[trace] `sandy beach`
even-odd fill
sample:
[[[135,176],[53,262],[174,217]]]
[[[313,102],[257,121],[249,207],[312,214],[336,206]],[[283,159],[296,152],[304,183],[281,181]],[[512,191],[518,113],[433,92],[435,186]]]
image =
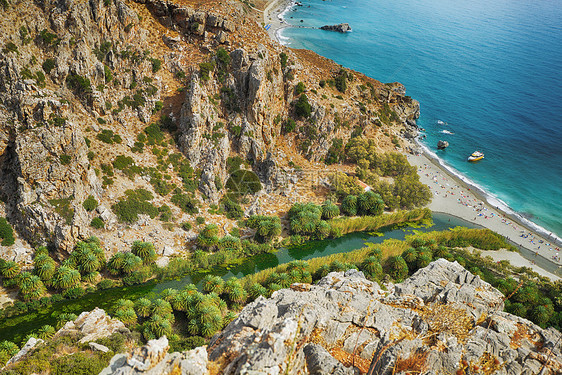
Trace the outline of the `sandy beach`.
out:
[[[494,260],[509,260],[513,265],[530,267],[540,274],[549,277],[554,280],[559,280],[562,273],[562,255],[559,247],[522,224],[517,218],[491,206],[477,190],[455,176],[451,175],[434,160],[426,155],[408,155],[409,162],[417,167],[420,180],[430,187],[433,197],[432,201],[428,206],[432,211],[449,214],[490,229],[505,237],[521,249],[528,249],[530,257],[524,257],[519,253],[504,251],[495,255]],[[541,268],[536,263],[550,262],[549,270],[553,270],[555,274]],[[490,255],[489,251],[484,255]]]
[[[280,14],[285,11],[287,7],[291,5],[293,1],[291,0],[271,0],[267,5],[263,12],[263,20],[265,27],[268,27],[267,31],[270,37],[278,42],[282,42],[278,38],[278,30],[285,28],[290,26],[280,18]]]

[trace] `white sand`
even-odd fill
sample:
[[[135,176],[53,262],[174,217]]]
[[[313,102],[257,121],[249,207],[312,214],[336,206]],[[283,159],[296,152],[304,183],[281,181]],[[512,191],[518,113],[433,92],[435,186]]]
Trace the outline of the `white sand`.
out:
[[[549,278],[554,281],[562,280],[561,278],[549,272],[544,270],[522,256],[518,253],[504,249],[493,251],[495,250],[486,251],[481,251],[482,256],[489,256],[495,261],[508,260],[510,264],[516,267],[527,267],[532,269],[536,272],[541,275]]]
[[[277,31],[284,28],[289,27],[289,25],[282,20],[279,16],[292,2],[291,0],[271,0],[267,5],[263,12],[263,21],[265,26],[272,25],[267,31],[271,39],[275,40],[279,42],[277,35]]]
[[[411,164],[417,166],[421,182],[429,186],[432,192],[433,198],[428,207],[433,211],[453,215],[488,228],[512,241],[516,244],[529,250],[557,265],[562,269],[560,249],[516,220],[488,204],[475,190],[459,179],[449,174],[435,162],[422,154],[418,156],[408,155],[408,159]],[[515,262],[514,265],[524,265],[532,268],[541,275],[545,273],[558,279],[559,277],[553,275],[527,260],[518,253],[505,253],[505,259]]]

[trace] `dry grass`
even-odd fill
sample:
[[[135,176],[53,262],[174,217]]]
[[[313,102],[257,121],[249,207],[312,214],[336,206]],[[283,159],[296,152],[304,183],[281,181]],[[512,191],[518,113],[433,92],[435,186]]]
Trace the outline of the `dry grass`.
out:
[[[428,345],[435,344],[435,339],[436,335],[442,332],[447,332],[455,336],[460,342],[464,343],[468,337],[470,331],[474,326],[474,320],[469,316],[465,310],[461,308],[457,308],[450,304],[435,303],[426,306],[422,309],[421,316],[428,324],[429,328],[429,334],[426,340]]]
[[[398,373],[404,372],[407,374],[419,374],[426,370],[427,366],[426,362],[429,352],[430,351],[421,350],[419,349],[412,353],[406,358],[401,358],[399,355],[396,361],[393,370],[393,374]]]
[[[366,374],[369,370],[370,365],[371,361],[368,359],[363,358],[358,355],[349,353],[345,351],[339,347],[334,347],[329,351],[331,355],[345,366],[348,367],[353,366],[359,369],[361,374]]]

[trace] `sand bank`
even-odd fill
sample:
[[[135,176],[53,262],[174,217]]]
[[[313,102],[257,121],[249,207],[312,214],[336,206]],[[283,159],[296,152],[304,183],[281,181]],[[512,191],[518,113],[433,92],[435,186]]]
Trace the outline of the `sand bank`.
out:
[[[527,260],[524,266],[529,266],[542,275],[545,271],[539,267],[541,263],[548,266],[548,272],[562,277],[562,256],[559,247],[530,229],[514,217],[489,204],[477,190],[458,178],[450,174],[434,160],[426,155],[420,155],[408,155],[408,159],[411,164],[417,167],[421,182],[429,186],[431,190],[433,198],[428,207],[433,211],[440,212],[455,216],[490,229],[495,232],[505,237],[525,253],[525,258],[518,254],[506,259],[521,263],[519,257]]]
[[[271,0],[267,5],[263,12],[263,20],[264,24],[271,39],[275,40],[281,43],[278,37],[278,32],[282,29],[290,26],[282,19],[281,14],[294,4],[293,0]]]

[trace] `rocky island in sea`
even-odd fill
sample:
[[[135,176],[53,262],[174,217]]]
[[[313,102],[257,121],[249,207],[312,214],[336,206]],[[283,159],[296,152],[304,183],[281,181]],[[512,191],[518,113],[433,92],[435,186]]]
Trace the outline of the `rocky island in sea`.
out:
[[[288,48],[271,39],[264,19],[276,4],[229,1],[203,3],[107,0],[43,2],[0,0],[1,17],[0,54],[0,364],[2,373],[163,374],[320,373],[479,372],[511,374],[560,371],[561,284],[554,273],[496,262],[481,253],[508,254],[518,261],[517,248],[502,235],[451,216],[434,216],[428,207],[453,206],[427,186],[431,171],[419,160],[415,143],[420,106],[401,83],[382,83],[309,51]],[[447,228],[451,220],[469,227]]]

